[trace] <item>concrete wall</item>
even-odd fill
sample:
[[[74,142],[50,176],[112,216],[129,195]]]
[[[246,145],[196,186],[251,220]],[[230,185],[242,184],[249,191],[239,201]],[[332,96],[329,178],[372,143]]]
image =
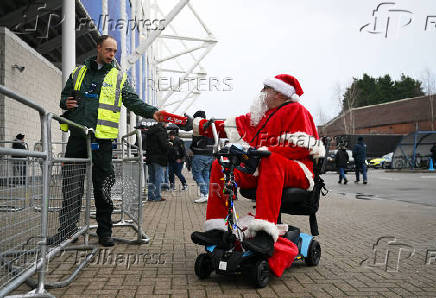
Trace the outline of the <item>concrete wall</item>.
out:
[[[0,83],[20,95],[29,99],[42,106],[48,111],[57,114],[61,113],[59,106],[60,93],[62,88],[61,71],[46,59],[29,46],[16,35],[4,27],[0,27]],[[40,140],[40,118],[38,112],[11,99],[2,97],[0,100],[0,140],[13,140],[18,133],[23,133],[30,149],[33,149],[34,144]],[[52,122],[52,139],[57,142],[61,142],[61,132],[56,121]],[[26,67],[22,73],[17,69],[11,68],[15,64]],[[57,153],[61,150],[59,145],[54,148]]]

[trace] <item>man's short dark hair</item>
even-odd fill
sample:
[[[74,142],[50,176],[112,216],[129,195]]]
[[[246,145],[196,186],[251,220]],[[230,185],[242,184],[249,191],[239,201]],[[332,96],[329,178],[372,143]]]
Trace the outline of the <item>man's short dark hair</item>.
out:
[[[101,46],[104,41],[109,38],[113,39],[114,40],[116,39],[113,36],[109,35],[102,35],[98,37],[97,40],[97,45],[100,45]]]
[[[359,136],[358,139],[358,141],[363,141],[363,137],[361,136]]]

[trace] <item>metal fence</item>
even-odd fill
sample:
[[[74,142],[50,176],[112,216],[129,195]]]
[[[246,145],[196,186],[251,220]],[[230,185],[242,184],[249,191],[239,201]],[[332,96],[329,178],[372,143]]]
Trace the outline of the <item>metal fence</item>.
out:
[[[136,235],[135,239],[129,239],[113,237],[114,240],[122,243],[135,244],[148,243],[150,239],[143,231],[142,227],[143,205],[142,197],[145,180],[144,166],[142,156],[143,156],[141,130],[135,130],[121,137],[121,143],[116,147],[119,149],[114,150],[113,155],[116,158],[112,160],[115,174],[115,181],[111,191],[111,198],[114,204],[114,213],[119,214],[120,218],[113,223],[113,228],[128,227],[134,230]],[[129,136],[137,135],[138,145],[133,145],[128,142]],[[95,228],[98,226],[94,225],[90,228]]]
[[[85,208],[81,209],[84,184],[91,184],[91,171],[92,161],[90,137],[88,134],[86,144],[89,158],[76,159],[66,158],[54,158],[51,149],[51,123],[53,119],[82,129],[84,133],[88,133],[87,129],[64,119],[47,112],[40,106],[28,99],[20,96],[0,85],[0,93],[37,111],[40,117],[42,147],[40,151],[13,149],[0,147],[1,168],[6,170],[6,179],[0,179],[7,182],[0,184],[1,211],[0,216],[0,298],[12,291],[22,283],[26,282],[34,288],[27,296],[37,296],[48,295],[45,289],[51,287],[63,287],[70,283],[80,271],[98,251],[97,247],[88,244],[90,197],[89,191],[85,196],[84,203]],[[48,262],[65,250],[84,250],[91,251],[68,278],[62,281],[48,282],[46,273]],[[83,234],[85,243],[75,246],[68,245]],[[12,165],[13,172],[15,167],[15,173],[10,180],[8,172]],[[38,281],[30,279],[36,272],[38,276]]]

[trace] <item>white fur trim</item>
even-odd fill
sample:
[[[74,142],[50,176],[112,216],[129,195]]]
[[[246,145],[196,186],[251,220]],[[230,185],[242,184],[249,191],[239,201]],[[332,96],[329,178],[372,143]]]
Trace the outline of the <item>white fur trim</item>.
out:
[[[307,134],[303,132],[296,132],[294,133],[285,133],[281,135],[278,139],[279,143],[283,143],[285,141],[296,146],[308,149],[315,159],[316,158],[325,157],[325,149],[324,145],[321,140]]]
[[[279,79],[275,78],[266,78],[263,83],[264,85],[272,88],[276,91],[286,96],[291,99],[291,101],[295,102],[299,101],[299,97],[295,92],[295,88],[292,86]]]
[[[255,236],[257,231],[264,231],[270,235],[274,240],[274,242],[276,242],[279,236],[279,231],[274,223],[272,223],[266,220],[260,219],[254,219],[249,223],[248,227],[248,231],[250,236],[253,237]]]
[[[231,118],[227,118],[224,122],[224,131],[225,131],[230,143],[239,144],[241,145],[245,148],[243,149],[247,149],[251,146],[249,144],[245,142],[239,134],[238,129],[237,131],[236,118],[234,117],[229,117]]]
[[[226,229],[225,220],[220,218],[218,219],[209,219],[205,221],[204,226],[204,230],[207,231],[213,230],[215,230],[213,229],[226,231]]]
[[[193,119],[193,136],[198,136],[200,135],[199,130],[199,128],[200,120],[204,119],[200,117],[197,117]]]
[[[308,182],[309,182],[309,187],[305,190],[309,191],[312,191],[314,186],[313,174],[312,173],[307,167],[304,163],[295,160],[304,172],[305,175]]]
[[[290,97],[291,99],[291,101],[298,102],[300,100],[300,96],[295,93],[296,94],[294,94]]]
[[[314,145],[311,150],[311,154],[312,154],[314,158],[320,158],[325,157],[326,150],[324,145],[322,141],[320,140],[319,139],[315,147]]]

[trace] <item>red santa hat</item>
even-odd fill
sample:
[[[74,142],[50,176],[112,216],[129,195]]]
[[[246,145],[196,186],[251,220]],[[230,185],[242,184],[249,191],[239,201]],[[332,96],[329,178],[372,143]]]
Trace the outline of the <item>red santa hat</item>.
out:
[[[299,101],[301,95],[304,93],[302,89],[298,80],[294,77],[290,75],[286,74],[280,74],[272,78],[268,78],[264,80],[264,85],[272,88],[276,91],[288,97],[293,101]]]

